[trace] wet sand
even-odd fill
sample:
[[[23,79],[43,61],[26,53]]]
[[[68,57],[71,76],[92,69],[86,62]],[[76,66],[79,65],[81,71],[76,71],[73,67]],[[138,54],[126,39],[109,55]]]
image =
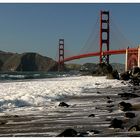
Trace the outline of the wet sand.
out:
[[[28,115],[21,115],[16,114],[12,115],[7,114],[0,116],[0,135],[5,137],[9,136],[32,137],[32,136],[37,137],[55,137],[67,128],[72,128],[79,132],[85,132],[94,130],[98,130],[100,132],[97,134],[91,133],[83,136],[98,137],[114,137],[119,136],[123,137],[132,136],[140,136],[140,131],[134,132],[128,132],[128,128],[129,126],[124,129],[114,128],[109,128],[111,120],[114,118],[124,118],[124,112],[118,109],[118,103],[122,101],[122,98],[117,94],[122,93],[135,93],[140,94],[140,87],[127,87],[113,88],[109,87],[104,89],[92,89],[94,88],[88,89],[84,88],[82,92],[84,93],[80,96],[68,96],[63,99],[57,101],[59,102],[63,101],[70,105],[69,107],[62,107],[58,106],[55,102],[51,104],[55,107],[50,108],[44,107],[44,110],[37,113],[32,113]],[[109,96],[113,102],[111,103],[107,103],[107,96]],[[91,114],[94,114],[94,117],[87,117]]]

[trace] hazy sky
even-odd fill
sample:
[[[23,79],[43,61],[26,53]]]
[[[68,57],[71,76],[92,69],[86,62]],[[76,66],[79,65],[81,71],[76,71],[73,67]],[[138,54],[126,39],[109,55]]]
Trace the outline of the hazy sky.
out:
[[[89,4],[83,3],[85,4],[54,4],[56,3],[50,4],[16,4],[2,4],[1,2],[0,7],[0,50],[20,53],[25,52],[37,52],[41,54],[55,59],[57,54],[58,46],[58,42],[59,38],[65,38],[65,45],[66,49],[79,53],[81,49],[85,44],[96,22],[99,15],[100,10],[109,10],[111,16],[114,20],[115,24],[119,27],[122,33],[129,41],[135,45],[140,44],[140,4]],[[124,63],[124,60],[122,56],[116,57],[114,55],[112,61],[116,62],[120,62]],[[79,61],[74,62],[89,62],[99,60],[91,58],[89,59],[82,59]],[[98,45],[96,49],[97,51]]]

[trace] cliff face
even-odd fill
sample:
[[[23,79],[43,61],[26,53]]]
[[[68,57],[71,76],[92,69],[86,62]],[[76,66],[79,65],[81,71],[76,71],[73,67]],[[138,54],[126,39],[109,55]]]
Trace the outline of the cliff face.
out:
[[[40,54],[34,53],[25,53],[21,54],[13,54],[6,59],[3,59],[6,61],[2,61],[1,58],[0,56],[0,59],[1,71],[53,71],[57,70],[57,63],[52,59],[48,57],[42,56]]]
[[[11,53],[0,51],[0,70],[1,70],[4,64],[14,53]]]

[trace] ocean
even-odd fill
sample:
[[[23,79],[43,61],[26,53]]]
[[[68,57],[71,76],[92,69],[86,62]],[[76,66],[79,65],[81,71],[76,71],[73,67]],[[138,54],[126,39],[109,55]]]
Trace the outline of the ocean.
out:
[[[30,80],[36,79],[51,78],[65,77],[74,76],[72,75],[76,75],[79,73],[75,71],[70,71],[72,72],[0,72],[0,81],[5,81],[10,80],[8,81],[12,80],[10,81],[17,80],[23,80],[32,79]]]
[[[140,133],[132,133],[127,131],[131,124],[124,129],[110,129],[109,126],[112,118],[120,118],[125,119],[123,111],[119,110],[118,103],[122,101],[121,97],[118,96],[119,93],[139,93],[139,87],[134,87],[128,82],[112,79],[113,80],[108,79],[104,76],[100,77],[87,76],[83,76],[72,73],[35,73],[2,73],[1,76],[2,78],[0,84],[0,136],[41,136],[52,137],[56,136],[62,132],[67,128],[72,128],[81,133],[84,132],[84,136],[125,136],[140,136]],[[60,102],[65,102],[70,105],[68,108],[59,106]],[[134,103],[139,102],[140,98],[136,98],[136,100],[131,101]],[[113,102],[109,104],[107,97],[110,97]],[[98,130],[100,134],[94,134],[94,130]],[[137,123],[137,118],[136,120],[132,120],[133,124]],[[96,115],[93,118],[88,116],[92,114]],[[137,113],[139,114],[139,110]]]
[[[121,81],[115,80],[107,80],[106,77],[100,77],[84,76],[76,75],[73,73],[39,73],[35,72],[31,73],[27,72],[28,73],[2,73],[1,75],[0,92],[0,112],[10,112],[18,110],[19,112],[25,110],[23,111],[27,113],[31,111],[42,110],[45,106],[50,107],[50,108],[54,106],[54,104],[57,104],[57,100],[63,99],[67,96],[84,95],[83,91],[97,89],[95,88],[100,88],[117,87],[122,86]],[[95,92],[94,95],[96,94]]]

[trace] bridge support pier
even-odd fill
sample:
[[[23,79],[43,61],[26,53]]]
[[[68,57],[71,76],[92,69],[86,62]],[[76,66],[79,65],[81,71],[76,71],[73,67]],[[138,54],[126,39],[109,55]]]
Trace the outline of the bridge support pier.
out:
[[[64,39],[59,39],[59,52],[58,65],[58,71],[63,71],[64,69]]]
[[[125,71],[127,71],[131,69],[136,66],[140,67],[140,45],[138,48],[134,49],[128,49],[130,48],[126,49],[126,58],[125,67]]]

